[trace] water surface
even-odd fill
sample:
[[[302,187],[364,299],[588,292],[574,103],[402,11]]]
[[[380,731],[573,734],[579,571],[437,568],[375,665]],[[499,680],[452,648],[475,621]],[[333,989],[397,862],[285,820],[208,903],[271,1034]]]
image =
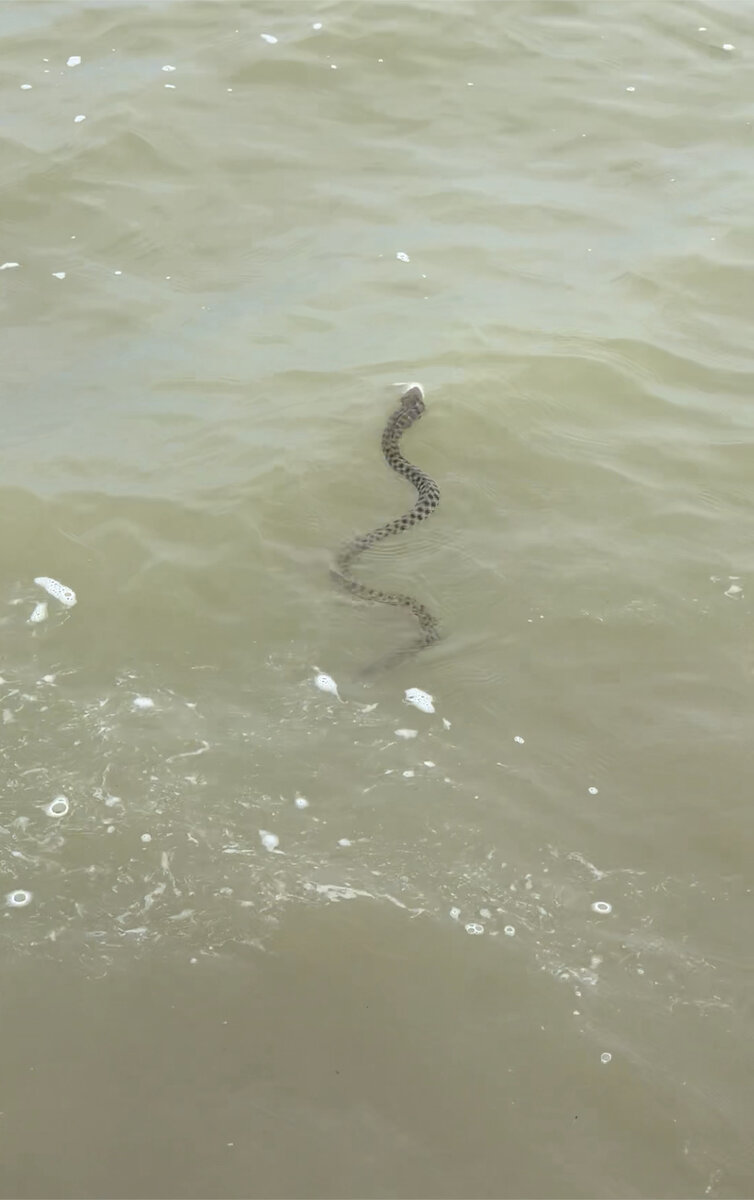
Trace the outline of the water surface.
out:
[[[3,7],[2,246],[4,396],[0,608],[2,775],[4,1157],[3,1196],[747,1197],[754,1187],[749,1115],[754,1051],[751,1017],[752,384],[751,15],[745,5],[692,3],[216,4],[8,3]],[[414,637],[408,613],[348,602],[329,582],[330,555],[342,540],[403,512],[414,496],[380,461],[379,436],[402,381],[422,380],[428,409],[404,450],[439,481],[443,501],[431,520],[363,557],[359,578],[416,594],[441,618],[443,641],[365,685],[362,666]],[[45,575],[76,589],[77,605],[66,608],[33,582]],[[411,686],[434,696],[434,715],[404,703]],[[318,670],[336,680],[342,700],[314,686]]]

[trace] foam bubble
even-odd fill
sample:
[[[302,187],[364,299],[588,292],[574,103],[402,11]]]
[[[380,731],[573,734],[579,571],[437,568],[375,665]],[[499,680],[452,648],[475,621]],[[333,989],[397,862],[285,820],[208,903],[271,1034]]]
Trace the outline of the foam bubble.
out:
[[[132,707],[141,710],[147,710],[155,707],[154,700],[149,697],[138,695],[132,701]]]
[[[426,713],[435,713],[432,695],[420,689],[414,687],[406,689],[404,694],[406,702],[416,707]]]
[[[67,815],[70,809],[70,805],[67,797],[61,794],[53,799],[45,808],[46,813],[50,816],[57,817],[61,817]]]
[[[9,907],[26,907],[31,901],[32,897],[32,893],[23,889],[17,889],[6,894],[6,902]]]
[[[76,593],[69,587],[50,577],[41,576],[35,577],[34,582],[45,590],[66,607],[73,607],[77,602]],[[65,278],[65,272],[54,273],[59,278]]]
[[[396,253],[396,259],[405,262],[410,262],[410,257],[404,252],[400,251]]]
[[[612,906],[610,903],[603,901],[595,901],[591,906],[592,910],[601,914],[609,914],[612,910]]]
[[[279,845],[279,838],[275,833],[260,829],[259,832],[260,839],[263,847],[269,851],[275,851]]]
[[[46,602],[42,601],[37,604],[28,618],[28,623],[33,624],[39,623],[47,619],[48,613],[48,606]]]
[[[302,809],[309,807],[309,800],[302,796],[295,797],[294,803],[297,808]]]
[[[315,686],[322,691],[333,694],[340,699],[337,685],[333,678],[326,674],[321,672],[314,678]]]
[[[611,1052],[603,1052],[600,1056],[600,1060],[604,1065],[610,1062],[612,1058]]]
[[[465,930],[468,934],[476,936],[484,934],[484,926],[476,922],[472,922],[465,925]]]

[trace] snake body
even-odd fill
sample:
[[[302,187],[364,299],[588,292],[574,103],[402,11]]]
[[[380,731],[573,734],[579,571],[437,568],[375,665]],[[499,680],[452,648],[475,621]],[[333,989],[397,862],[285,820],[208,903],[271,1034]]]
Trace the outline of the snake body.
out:
[[[384,665],[433,643],[439,639],[438,622],[426,606],[410,595],[379,590],[360,583],[351,573],[352,564],[364,551],[391,536],[405,531],[431,515],[439,504],[440,490],[434,479],[404,457],[400,449],[401,436],[424,414],[425,406],[421,386],[414,384],[402,395],[397,408],[390,416],[383,431],[381,445],[384,457],[390,467],[413,484],[419,494],[412,508],[401,516],[351,540],[343,546],[336,556],[335,567],[331,573],[337,584],[356,598],[407,608],[416,618],[421,630],[419,639],[409,647],[390,657]]]

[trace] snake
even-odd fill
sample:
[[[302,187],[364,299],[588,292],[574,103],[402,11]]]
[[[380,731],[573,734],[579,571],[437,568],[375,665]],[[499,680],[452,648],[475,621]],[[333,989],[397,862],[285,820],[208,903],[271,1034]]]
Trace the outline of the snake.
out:
[[[420,468],[407,460],[401,452],[400,443],[402,436],[425,412],[424,394],[420,385],[414,384],[403,393],[395,410],[388,419],[382,434],[381,449],[388,466],[416,487],[417,497],[412,508],[400,516],[350,540],[337,553],[331,575],[337,585],[356,598],[408,609],[417,620],[420,628],[419,638],[407,647],[400,649],[376,665],[384,667],[437,641],[440,636],[438,621],[426,606],[411,595],[380,590],[361,583],[352,574],[352,566],[362,553],[389,537],[403,532],[429,517],[439,505],[440,490],[436,481]]]

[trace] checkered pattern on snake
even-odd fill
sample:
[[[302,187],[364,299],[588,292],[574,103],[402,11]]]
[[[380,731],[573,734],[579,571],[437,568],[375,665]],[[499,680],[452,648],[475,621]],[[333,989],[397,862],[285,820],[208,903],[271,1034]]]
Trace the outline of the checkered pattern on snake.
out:
[[[337,555],[331,575],[338,585],[355,597],[409,609],[418,620],[421,632],[420,639],[405,651],[399,652],[399,657],[437,641],[439,637],[438,621],[421,602],[409,595],[379,590],[360,583],[351,574],[352,565],[362,552],[389,537],[404,531],[430,516],[439,504],[440,492],[438,485],[432,478],[402,455],[399,445],[403,433],[421,417],[425,410],[421,386],[413,385],[402,395],[398,407],[390,416],[382,434],[382,450],[388,465],[414,485],[418,494],[414,506],[403,515],[348,542]]]

